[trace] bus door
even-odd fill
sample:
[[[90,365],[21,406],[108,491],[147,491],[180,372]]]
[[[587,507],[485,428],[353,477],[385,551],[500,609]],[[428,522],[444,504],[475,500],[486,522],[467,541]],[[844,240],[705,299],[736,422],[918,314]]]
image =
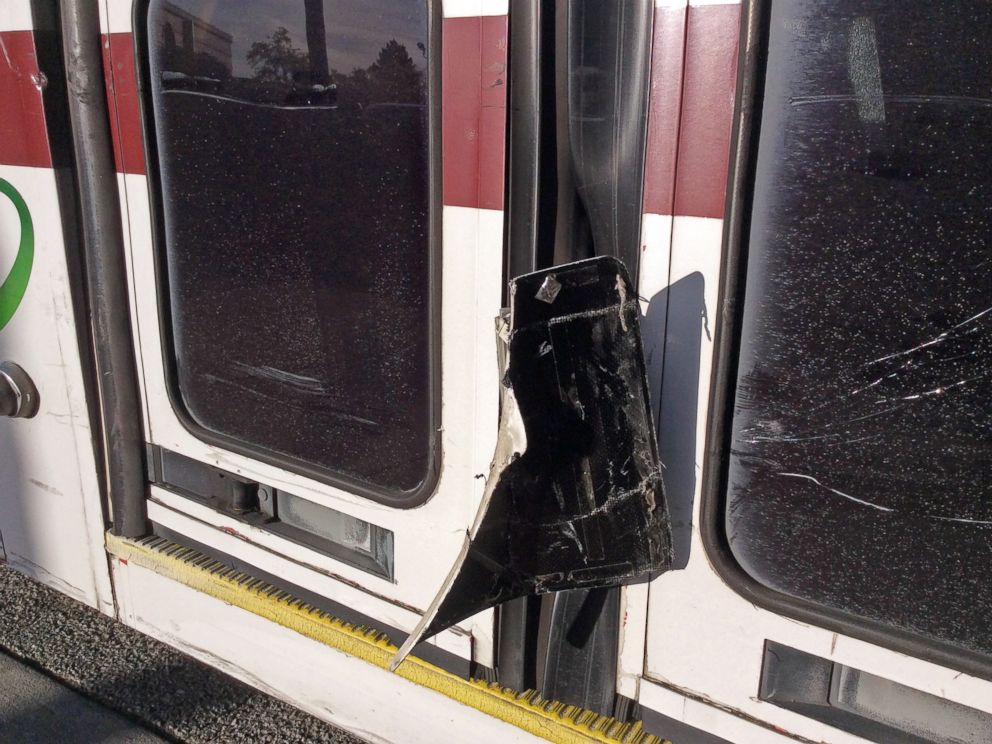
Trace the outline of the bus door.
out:
[[[105,58],[130,275],[136,351],[140,370],[148,470],[147,520],[153,534],[195,546],[318,600],[336,616],[395,634],[409,630],[450,567],[482,491],[496,436],[499,388],[493,322],[501,306],[506,63],[506,15],[468,10],[444,16],[440,2],[226,2],[113,0],[104,12]],[[492,616],[490,611],[430,641],[436,659],[465,676],[473,664],[492,669]]]
[[[540,672],[548,693],[606,713],[613,713],[621,604],[614,586],[668,566],[667,522],[640,343],[636,297],[652,4],[569,3],[543,17],[502,3],[359,1],[110,0],[103,9],[104,56],[129,276],[130,306],[141,390],[147,476],[146,522],[124,537],[154,536],[190,547],[274,584],[349,622],[376,627],[398,645],[452,585],[456,611],[414,653],[462,676],[488,677],[522,689]],[[517,515],[526,494],[599,523],[508,519],[519,527],[496,594],[472,597],[480,583],[456,579],[481,520]],[[545,433],[511,456],[515,496],[496,486],[511,479],[491,465],[506,426],[508,380],[514,377],[522,422]],[[495,627],[493,607],[506,597],[583,585],[544,604],[519,599]],[[573,662],[552,652],[579,613],[588,631]],[[523,317],[543,325],[549,341],[523,354]],[[594,668],[592,683],[572,691],[554,681]],[[542,446],[545,465],[532,483],[520,475]],[[505,365],[500,366],[497,319],[509,318]],[[542,47],[520,43],[511,63],[509,33],[541,39]],[[567,348],[576,362],[571,383],[558,379]],[[547,389],[566,412],[560,420],[544,410]],[[522,112],[507,119],[507,90],[522,101]],[[544,644],[544,661],[511,651]],[[621,403],[608,405],[600,391],[624,389]],[[647,486],[623,491],[620,481],[639,477]],[[550,657],[563,659],[560,671],[548,671]],[[570,431],[572,446],[553,448]],[[611,517],[630,506],[627,522]],[[528,404],[520,393],[535,380]]]

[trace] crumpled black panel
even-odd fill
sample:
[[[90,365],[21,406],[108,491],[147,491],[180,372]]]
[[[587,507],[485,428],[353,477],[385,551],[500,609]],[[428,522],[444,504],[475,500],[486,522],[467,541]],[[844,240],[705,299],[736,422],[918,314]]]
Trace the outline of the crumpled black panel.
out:
[[[637,299],[623,264],[612,257],[600,257],[526,275],[512,282],[512,311],[508,368],[503,382],[512,388],[526,433],[527,449],[494,477],[499,478],[487,512],[460,571],[424,635],[432,635],[473,614],[514,597],[582,587],[604,587],[628,583],[671,566],[671,542],[656,442],[651,418],[639,328]]]

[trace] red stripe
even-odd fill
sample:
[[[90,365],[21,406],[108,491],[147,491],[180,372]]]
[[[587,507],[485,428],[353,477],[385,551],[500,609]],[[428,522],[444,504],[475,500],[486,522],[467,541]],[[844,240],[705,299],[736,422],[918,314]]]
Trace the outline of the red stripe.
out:
[[[737,72],[740,11],[740,5],[711,5],[689,7],[686,34],[686,48],[674,215],[722,218],[724,213],[731,133]]]
[[[654,24],[644,185],[644,213],[673,215],[679,119],[681,112],[681,104],[685,42],[686,8],[658,7],[655,13]]]
[[[144,174],[146,170],[143,149],[134,52],[133,37],[131,33],[116,33],[103,36],[104,71],[117,172]]]
[[[442,113],[443,201],[445,205],[502,210],[504,201],[504,163],[506,108],[507,16],[445,18],[442,28]]]
[[[41,78],[32,31],[0,31],[0,164],[50,168],[52,164],[48,141],[41,89],[39,85]]]

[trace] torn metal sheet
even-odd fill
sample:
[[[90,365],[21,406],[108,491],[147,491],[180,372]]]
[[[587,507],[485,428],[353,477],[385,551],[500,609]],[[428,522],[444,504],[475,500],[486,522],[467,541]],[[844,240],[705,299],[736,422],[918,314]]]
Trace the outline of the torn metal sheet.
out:
[[[637,298],[623,264],[613,257],[600,257],[521,276],[511,283],[511,318],[507,338],[508,362],[503,380],[503,405],[497,447],[482,504],[456,564],[422,620],[392,662],[394,670],[414,644],[482,610],[522,595],[630,583],[671,567],[671,546],[668,517],[648,396],[639,326]]]

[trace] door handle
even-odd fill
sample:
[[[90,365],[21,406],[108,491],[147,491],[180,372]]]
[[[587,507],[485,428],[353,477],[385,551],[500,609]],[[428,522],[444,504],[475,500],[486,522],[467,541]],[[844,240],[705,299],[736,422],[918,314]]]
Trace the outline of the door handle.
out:
[[[0,362],[0,415],[12,417],[30,418],[36,415],[39,405],[39,397],[37,389],[28,375],[20,366],[12,362]]]

